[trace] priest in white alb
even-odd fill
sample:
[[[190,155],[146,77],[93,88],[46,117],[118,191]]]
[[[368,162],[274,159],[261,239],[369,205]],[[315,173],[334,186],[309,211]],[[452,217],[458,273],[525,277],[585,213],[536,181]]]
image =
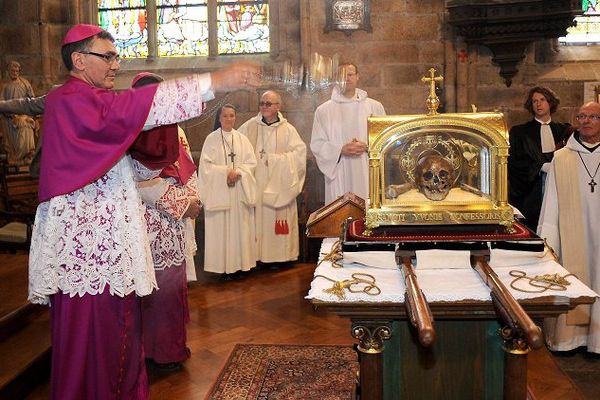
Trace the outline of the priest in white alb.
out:
[[[202,149],[198,172],[200,197],[205,209],[205,236],[204,271],[223,274],[231,274],[241,271],[250,271],[256,264],[254,209],[257,195],[254,174],[256,160],[253,149],[247,138],[235,129],[236,110],[233,105],[226,104],[219,111],[215,125],[216,130],[207,136]]]
[[[333,89],[331,99],[319,106],[315,112],[310,147],[315,157],[317,164],[325,179],[325,205],[348,192],[352,192],[364,199],[368,199],[368,156],[367,119],[371,116],[385,115],[385,110],[381,103],[368,97],[366,91],[357,88],[359,77],[357,66],[353,64],[346,64],[346,84],[344,92],[340,93],[337,87]]]
[[[299,252],[298,216],[296,198],[302,190],[306,171],[306,146],[296,130],[281,114],[281,96],[273,91],[266,91],[262,96],[259,104],[260,108],[258,115],[245,122],[238,130],[247,136],[253,146],[257,161],[255,175],[258,187],[258,192],[256,208],[257,260],[266,263],[279,263],[297,260]]]
[[[546,186],[538,228],[538,232],[559,255],[561,264],[571,273],[598,293],[600,289],[600,272],[598,264],[600,257],[600,188],[596,187],[600,182],[598,172],[600,168],[600,104],[593,102],[583,104],[576,116],[578,130],[569,138],[565,147],[555,152],[554,158],[546,181]],[[590,306],[578,306],[572,311],[557,318],[547,318],[544,322],[544,332],[550,350],[563,351],[571,350],[581,346],[586,346],[589,352],[600,353],[600,305],[598,300]]]

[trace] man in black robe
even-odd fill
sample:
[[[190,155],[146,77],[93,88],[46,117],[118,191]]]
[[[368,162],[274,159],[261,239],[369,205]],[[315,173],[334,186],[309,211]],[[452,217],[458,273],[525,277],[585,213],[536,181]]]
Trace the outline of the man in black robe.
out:
[[[525,218],[525,223],[532,231],[536,231],[543,197],[543,188],[545,177],[555,150],[562,148],[570,133],[569,124],[551,121],[551,115],[556,111],[560,101],[554,92],[548,88],[536,86],[530,90],[524,106],[533,116],[532,120],[524,124],[513,126],[509,133],[510,151],[508,159],[509,203],[518,208]]]

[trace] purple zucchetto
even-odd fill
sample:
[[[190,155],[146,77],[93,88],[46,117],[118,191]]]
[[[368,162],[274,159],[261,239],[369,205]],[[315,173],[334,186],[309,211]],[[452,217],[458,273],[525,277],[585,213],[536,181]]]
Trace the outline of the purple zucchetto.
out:
[[[105,31],[103,29],[95,25],[83,24],[78,24],[69,29],[63,40],[62,46],[89,38],[98,34]]]

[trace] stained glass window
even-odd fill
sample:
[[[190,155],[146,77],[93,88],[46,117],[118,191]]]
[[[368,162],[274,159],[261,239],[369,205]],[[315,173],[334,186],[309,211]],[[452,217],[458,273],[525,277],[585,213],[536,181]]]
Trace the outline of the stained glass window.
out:
[[[209,54],[208,43],[209,32],[206,0],[202,1],[172,0],[157,0],[157,30],[158,52],[158,56],[206,56]]]
[[[115,39],[115,45],[123,58],[144,58],[149,56],[168,57],[198,56],[270,53],[269,1],[183,0],[156,0],[147,2],[146,0],[98,0],[98,24],[113,35]],[[216,16],[212,21],[210,15]]]
[[[268,2],[262,1],[218,1],[217,25],[218,33],[218,54],[227,54],[262,53],[270,52],[270,40],[268,8]]]
[[[584,45],[594,43],[600,43],[600,7],[599,0],[582,0],[582,8],[584,15],[576,17],[575,20],[578,24],[574,27],[570,27],[566,36],[559,38],[559,42],[563,44],[569,44]]]
[[[146,0],[98,0],[98,25],[110,33],[115,39],[115,44],[121,56],[125,58],[144,57],[148,56],[148,37],[146,11]]]

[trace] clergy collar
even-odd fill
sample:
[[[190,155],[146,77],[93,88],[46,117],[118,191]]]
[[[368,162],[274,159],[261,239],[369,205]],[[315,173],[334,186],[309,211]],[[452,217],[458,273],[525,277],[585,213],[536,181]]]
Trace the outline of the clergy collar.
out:
[[[278,114],[276,118],[273,122],[268,123],[262,114],[261,117],[262,122],[268,126],[272,125],[276,123],[280,122],[280,119]]]
[[[579,143],[586,149],[590,152],[594,152],[599,146],[600,148],[600,143],[592,144],[585,142],[581,140],[579,132],[576,132],[575,134],[575,138],[577,141]]]
[[[546,124],[548,124],[548,126],[551,122],[551,118],[548,119],[548,121],[544,122],[540,120],[539,119],[534,117],[535,121],[536,121],[543,125]]]

